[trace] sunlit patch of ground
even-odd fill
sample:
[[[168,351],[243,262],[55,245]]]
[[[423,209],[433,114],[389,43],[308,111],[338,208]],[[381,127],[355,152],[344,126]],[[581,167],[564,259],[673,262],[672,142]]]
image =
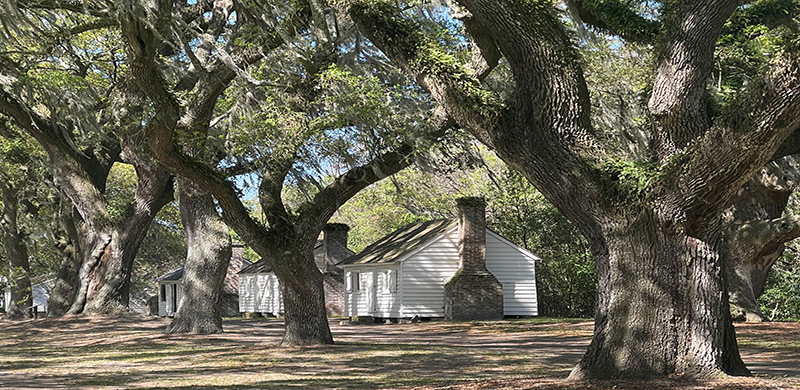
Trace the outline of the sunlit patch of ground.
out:
[[[210,335],[170,335],[163,332],[169,320],[131,315],[122,317],[74,317],[26,321],[19,323],[0,321],[0,388],[7,389],[304,389],[363,389],[386,388],[428,389],[725,389],[800,388],[800,323],[772,323],[737,326],[744,360],[758,376],[754,378],[734,378],[719,382],[685,382],[674,380],[647,382],[611,382],[569,383],[562,380],[579,360],[591,337],[592,323],[584,320],[553,320],[540,318],[491,322],[436,322],[394,325],[360,325],[331,323],[337,345],[320,347],[279,348],[283,322],[275,319],[225,321],[225,333]]]

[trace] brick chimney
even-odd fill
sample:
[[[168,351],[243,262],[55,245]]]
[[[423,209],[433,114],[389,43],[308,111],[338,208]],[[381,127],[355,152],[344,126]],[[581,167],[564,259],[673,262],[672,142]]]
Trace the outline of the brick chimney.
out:
[[[470,197],[465,198],[458,198],[456,201],[458,209],[459,219],[459,270],[463,272],[478,274],[484,274],[488,273],[486,266],[486,231],[485,208],[486,204],[484,198]]]
[[[320,268],[324,275],[323,284],[325,299],[326,313],[331,316],[336,315],[343,315],[344,311],[344,273],[342,269],[337,267],[336,264],[352,254],[347,249],[349,226],[345,224],[335,223],[328,223],[323,229],[323,251]]]
[[[244,245],[239,242],[233,242],[231,245],[231,256],[228,268],[226,272],[226,276],[224,288],[228,293],[238,293],[238,272],[243,268],[244,252]]]
[[[486,269],[486,232],[485,211],[486,201],[482,198],[470,197],[456,199],[459,213],[459,269],[445,286],[445,318],[449,320],[490,320],[503,318],[503,295],[502,286],[496,278]]]
[[[325,272],[336,268],[336,264],[350,255],[350,253],[347,248],[349,227],[348,225],[339,223],[327,223],[323,230],[323,243],[324,255],[322,271]]]

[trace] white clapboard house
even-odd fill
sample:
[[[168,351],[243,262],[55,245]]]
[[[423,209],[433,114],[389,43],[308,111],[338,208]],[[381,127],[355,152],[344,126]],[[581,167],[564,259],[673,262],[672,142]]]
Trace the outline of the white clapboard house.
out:
[[[316,243],[314,250],[314,260],[318,268],[323,272],[323,277],[326,311],[330,315],[342,315],[344,309],[343,296],[343,272],[337,265],[345,258],[351,256],[354,252],[347,248],[347,244],[349,227],[344,224],[330,223],[323,230],[323,238]],[[239,306],[242,312],[260,313],[275,316],[284,315],[283,299],[278,279],[267,262],[262,259],[243,269],[239,272],[240,283]]]
[[[227,271],[221,299],[221,308],[222,316],[227,317],[240,316],[239,302],[239,281],[238,272],[244,267],[251,265],[252,263],[243,257],[244,249],[243,244],[237,243],[232,244],[232,253],[230,262]],[[182,284],[184,272],[184,266],[182,265],[157,278],[159,287],[158,292],[158,316],[167,317],[173,317],[177,311],[183,292]]]
[[[394,318],[428,318],[445,317],[445,286],[460,268],[459,236],[460,222],[454,218],[409,224],[393,232],[351,257],[344,260],[340,265],[345,272],[345,315],[355,317]],[[478,253],[485,253],[485,267],[502,285],[502,315],[513,316],[534,316],[538,315],[535,270],[535,263],[541,259],[485,227],[485,220],[481,214],[482,224],[478,229],[485,229],[485,251],[477,247]]]

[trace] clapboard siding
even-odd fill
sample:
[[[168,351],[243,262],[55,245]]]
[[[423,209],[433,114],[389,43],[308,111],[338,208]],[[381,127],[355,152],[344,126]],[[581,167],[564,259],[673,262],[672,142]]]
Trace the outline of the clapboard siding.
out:
[[[403,317],[444,317],[444,296],[443,285],[458,270],[458,229],[451,229],[426,247],[402,262],[402,277],[401,281],[402,305],[402,311]]]
[[[256,312],[255,307],[255,293],[256,289],[255,287],[256,279],[255,275],[249,275],[239,274],[239,306],[241,312]]]
[[[524,254],[513,245],[492,232],[487,230],[486,243],[486,267],[498,280],[503,285],[504,299],[504,315],[524,315],[529,316],[538,315],[538,306],[535,276],[535,258]]]
[[[175,315],[176,311],[182,295],[182,283],[178,282],[171,282],[163,281],[159,283],[159,302],[158,315],[163,317],[167,316],[171,317]],[[165,295],[161,295],[163,285],[164,291]]]
[[[348,270],[345,274],[345,306],[347,309],[344,315],[353,316],[370,316],[374,314],[368,310],[368,290],[367,286],[368,282],[367,277],[371,278],[374,271],[374,267],[367,268],[363,267],[356,267]],[[358,274],[357,284],[353,283],[354,274]]]
[[[283,302],[279,283],[276,276],[272,273],[265,273],[263,274],[240,274],[240,286],[239,297],[240,311],[245,312],[250,312],[267,313],[275,315],[279,315],[283,313]]]

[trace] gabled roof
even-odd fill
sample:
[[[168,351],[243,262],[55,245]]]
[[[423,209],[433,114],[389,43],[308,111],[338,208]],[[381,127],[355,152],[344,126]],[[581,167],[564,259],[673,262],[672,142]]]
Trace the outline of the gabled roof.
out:
[[[184,266],[182,265],[170,271],[158,278],[157,281],[177,281],[181,279],[183,275],[184,271]]]
[[[272,272],[272,269],[267,263],[264,259],[262,259],[246,267],[242,268],[237,274],[246,274],[267,273]]]
[[[405,255],[424,246],[449,230],[457,226],[458,221],[454,219],[443,219],[409,224],[385,236],[355,255],[344,260],[339,264],[343,265],[388,263],[397,261]]]

